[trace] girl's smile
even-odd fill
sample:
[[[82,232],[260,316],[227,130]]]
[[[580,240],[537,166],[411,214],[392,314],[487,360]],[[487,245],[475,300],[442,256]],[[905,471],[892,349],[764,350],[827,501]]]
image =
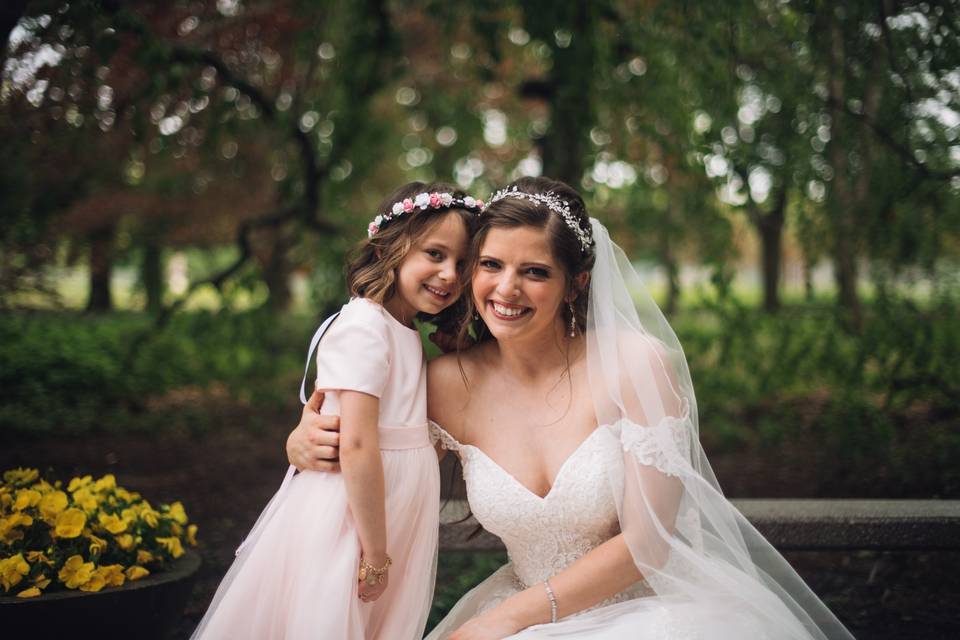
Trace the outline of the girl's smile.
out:
[[[459,275],[467,249],[467,230],[458,213],[451,212],[444,216],[431,230],[412,246],[396,271],[396,293],[382,305],[397,319],[405,324],[410,325],[415,315],[420,312],[434,315],[446,308],[458,298],[461,289]]]

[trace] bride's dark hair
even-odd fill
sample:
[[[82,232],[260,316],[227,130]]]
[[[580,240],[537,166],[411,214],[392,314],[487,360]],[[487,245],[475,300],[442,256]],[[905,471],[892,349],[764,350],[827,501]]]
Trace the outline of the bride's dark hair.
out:
[[[553,256],[563,269],[566,283],[566,297],[573,297],[572,305],[577,327],[586,327],[587,304],[589,289],[589,281],[582,289],[575,280],[579,274],[590,271],[594,262],[594,252],[583,250],[578,235],[561,215],[541,202],[513,197],[506,197],[489,204],[480,217],[480,228],[472,239],[468,256],[466,273],[472,273],[477,268],[481,249],[490,229],[530,227],[545,230]],[[580,194],[566,183],[544,177],[524,177],[506,186],[507,191],[515,190],[524,193],[545,195],[550,193],[568,204],[571,213],[582,232],[591,235],[591,226],[584,202]],[[476,309],[469,283],[468,288],[463,297],[466,316],[461,326],[461,343],[471,324],[478,339],[482,340],[490,337],[482,319],[472,319]],[[568,305],[562,305],[561,310],[565,325],[570,324],[570,310]]]

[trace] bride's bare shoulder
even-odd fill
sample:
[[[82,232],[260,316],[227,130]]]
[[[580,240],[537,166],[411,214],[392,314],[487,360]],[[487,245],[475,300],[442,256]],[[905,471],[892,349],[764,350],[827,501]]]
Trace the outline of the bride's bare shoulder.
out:
[[[470,385],[478,381],[484,369],[483,364],[488,347],[482,344],[460,352],[441,355],[428,363],[427,384],[427,392],[428,414],[430,418],[452,433],[457,430],[470,399]]]

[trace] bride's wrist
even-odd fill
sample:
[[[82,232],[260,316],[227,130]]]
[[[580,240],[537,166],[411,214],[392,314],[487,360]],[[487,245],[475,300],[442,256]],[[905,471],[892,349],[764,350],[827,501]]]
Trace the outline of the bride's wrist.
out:
[[[476,618],[479,621],[485,618],[490,622],[492,627],[495,627],[512,635],[521,631],[527,627],[538,623],[535,621],[524,621],[522,615],[505,602],[481,614]]]
[[[489,611],[494,614],[515,633],[533,625],[550,622],[549,606],[545,613],[537,596],[543,597],[542,593],[538,594],[532,593],[531,589],[516,594],[503,602],[498,606]]]

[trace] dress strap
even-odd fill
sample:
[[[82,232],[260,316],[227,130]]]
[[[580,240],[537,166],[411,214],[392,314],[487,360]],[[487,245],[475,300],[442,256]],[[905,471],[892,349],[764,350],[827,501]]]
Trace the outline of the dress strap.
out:
[[[444,449],[456,452],[460,452],[461,444],[455,438],[435,422],[431,420],[429,423],[429,431],[430,441],[435,444],[438,440]]]
[[[338,311],[325,320],[313,335],[308,351],[308,355],[306,361],[304,375],[301,383],[300,394],[301,403],[305,405],[307,402],[307,398],[305,394],[305,384],[313,354],[323,336],[326,332],[334,320],[339,316],[340,312]]]
[[[290,464],[279,489],[261,514],[254,526],[236,550],[234,555],[239,556],[247,545],[259,535],[266,524],[273,516],[276,510],[283,500],[289,488],[291,482],[298,470]],[[300,390],[300,399],[303,404],[307,403],[305,392],[305,383],[312,357],[321,339],[340,312],[337,312],[325,320],[313,335],[308,352],[304,375]]]

